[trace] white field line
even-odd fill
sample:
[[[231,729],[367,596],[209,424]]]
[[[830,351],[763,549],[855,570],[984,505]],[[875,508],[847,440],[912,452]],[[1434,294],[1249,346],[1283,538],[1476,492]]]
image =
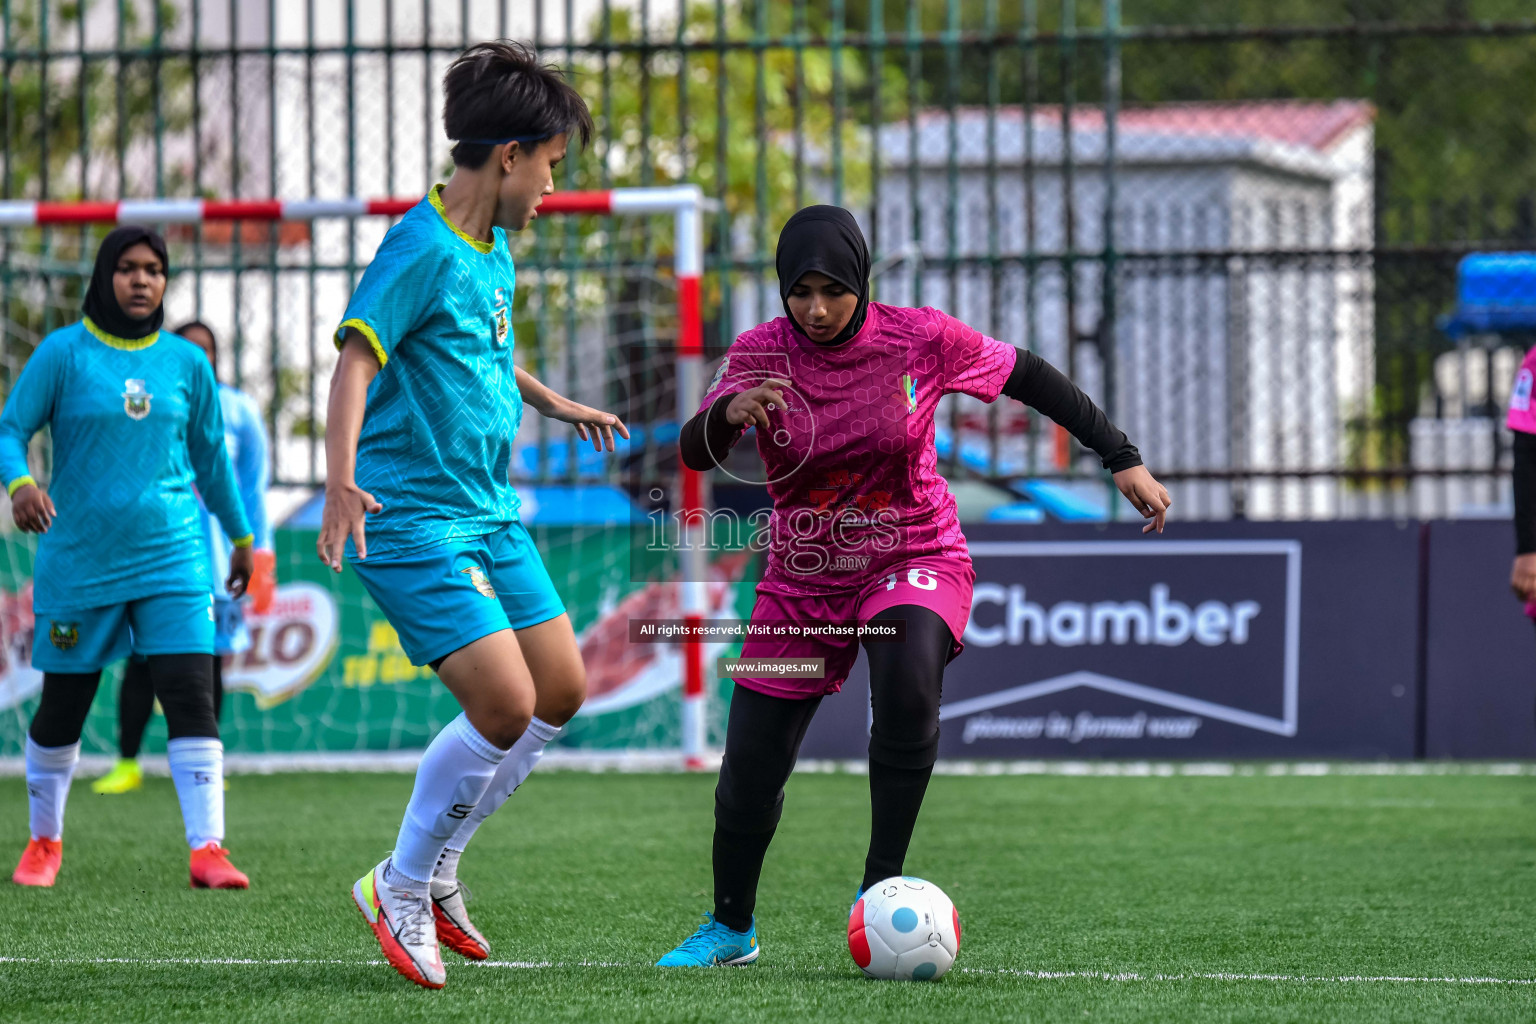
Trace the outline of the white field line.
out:
[[[1384,984],[1536,986],[1536,978],[1502,978],[1482,976],[1380,975],[1314,975],[1220,972],[1159,973],[1083,971],[1038,971],[1008,968],[958,968],[958,973],[981,976],[1014,977],[1038,981],[1079,980],[1121,983],[1234,982],[1314,984]],[[386,966],[385,961],[365,960],[278,958],[60,958],[0,956],[0,963],[48,966],[72,965],[201,966]],[[627,963],[591,961],[470,961],[463,966],[483,969],[522,970],[573,968],[649,968],[650,962]]]
[[[1092,777],[1202,777],[1433,776],[1456,775],[1487,776],[1536,776],[1536,762],[1287,762],[1162,761],[1024,760],[997,761],[939,760],[934,767],[935,774],[961,776],[1036,775]],[[847,760],[801,760],[794,769],[798,772],[867,774],[867,762]]]
[[[1041,971],[1005,968],[958,968],[964,974],[1013,976],[1034,980],[1093,980],[1109,982],[1170,982],[1195,981],[1258,982],[1324,984],[1396,983],[1403,984],[1489,985],[1502,986],[1536,986],[1536,979],[1510,979],[1478,976],[1450,977],[1395,975],[1317,975],[1253,974],[1229,972],[1204,973],[1200,972],[1143,974],[1135,972]]]
[[[1406,762],[1215,761],[1017,760],[1004,761],[940,760],[935,767],[936,774],[962,776],[1002,776],[1006,775],[1134,778],[1183,777],[1458,776],[1536,776],[1536,762],[1454,762],[1440,761]],[[224,760],[227,775],[343,772],[414,773],[421,750],[386,752],[283,754],[228,754]],[[678,772],[684,770],[682,755],[671,751],[597,752],[551,751],[541,761],[540,772],[553,770],[630,773]],[[864,760],[805,760],[794,770],[810,774],[865,774],[868,766]],[[106,773],[116,761],[110,756],[88,755],[81,758],[75,775],[78,780]],[[165,756],[160,755],[140,758],[145,774],[164,777],[170,774]],[[24,776],[24,758],[0,756],[0,777]],[[719,766],[718,752],[709,763],[711,771]]]

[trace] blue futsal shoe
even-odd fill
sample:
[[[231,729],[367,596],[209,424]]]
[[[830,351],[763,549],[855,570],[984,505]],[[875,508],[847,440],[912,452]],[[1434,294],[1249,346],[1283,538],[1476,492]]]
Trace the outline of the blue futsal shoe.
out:
[[[699,967],[722,966],[744,966],[753,963],[761,953],[755,929],[755,917],[747,932],[738,932],[716,921],[713,915],[706,912],[704,924],[691,936],[657,962],[656,966],[688,966]]]

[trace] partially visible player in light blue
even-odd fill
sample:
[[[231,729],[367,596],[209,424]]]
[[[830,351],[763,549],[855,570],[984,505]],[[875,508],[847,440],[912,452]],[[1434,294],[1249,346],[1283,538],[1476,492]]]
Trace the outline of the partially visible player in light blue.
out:
[[[272,571],[273,536],[266,508],[266,493],[270,479],[269,448],[265,421],[255,399],[225,382],[219,382],[218,391],[225,427],[225,442],[232,461],[241,502],[253,531],[254,570],[246,593],[258,613],[267,611],[275,582]],[[251,639],[241,611],[240,598],[221,583],[227,575],[232,546],[220,527],[217,517],[205,504],[202,509],[204,533],[209,546],[211,574],[215,584],[216,654],[238,653],[250,648]],[[217,376],[216,343],[211,329],[196,320],[181,327],[177,331],[204,351]]]
[[[268,441],[262,416],[254,398],[221,381],[218,390],[225,428],[225,443],[232,461],[242,504],[253,531],[253,574],[245,593],[257,614],[267,611],[275,593],[273,540],[264,501],[269,479]],[[154,692],[147,659],[135,655],[126,665],[118,698],[120,759],[108,773],[91,784],[97,794],[123,794],[142,786],[142,770],[137,758],[153,708]],[[241,599],[231,595],[223,582],[229,573],[230,544],[217,519],[199,500],[214,589],[215,653],[213,668],[214,719],[220,719],[224,690],[222,673],[224,656],[247,651],[251,642]],[[190,321],[173,332],[200,347],[218,376],[217,343],[211,328],[199,321]]]
[[[110,233],[100,247],[82,322],[49,334],[32,354],[0,413],[0,468],[19,528],[40,534],[33,575],[34,641],[31,664],[45,673],[41,701],[29,729],[26,766],[34,845],[45,840],[56,873],[65,797],[78,755],[80,733],[104,665],[132,653],[146,655],[171,736],[168,754],[191,847],[193,885],[247,886],[223,852],[222,746],[212,712],[213,584],[204,550],[199,492],[236,545],[228,585],[238,595],[249,581],[253,538],[236,489],[213,372],[199,348],[161,328],[168,265],[164,240],[146,228],[122,227]],[[27,443],[46,424],[52,436],[51,494],[45,494],[28,473]],[[43,877],[23,869],[34,852],[31,845],[17,875]]]
[[[524,46],[504,41],[470,47],[445,74],[444,124],[453,146],[454,173],[389,230],[344,313],[336,335],[340,357],[332,381],[326,432],[327,488],[317,555],[338,572],[344,555],[397,632],[413,664],[430,664],[465,711],[437,734],[423,756],[393,853],[356,882],[353,896],[390,963],[416,984],[436,988],[445,982],[438,939],[465,957],[485,959],[489,945],[468,919],[457,879],[458,857],[479,824],[511,795],[584,700],[587,679],[571,624],[530,536],[518,519],[519,503],[509,479],[513,439],[526,403],[545,416],[574,424],[580,437],[613,451],[613,432],[628,436],[618,417],[560,397],[514,364],[511,320],[515,277],[505,231],[524,229],[553,185],[553,167],[565,156],[568,134],[590,135],[592,121],[583,101],[561,75]]]

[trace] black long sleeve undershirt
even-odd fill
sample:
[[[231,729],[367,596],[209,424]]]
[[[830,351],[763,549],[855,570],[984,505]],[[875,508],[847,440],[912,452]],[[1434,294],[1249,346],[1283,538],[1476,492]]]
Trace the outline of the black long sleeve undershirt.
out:
[[[1105,468],[1114,473],[1143,464],[1138,450],[1093,401],[1056,368],[1032,352],[1019,350],[1014,367],[1001,393],[1033,407],[1069,431],[1078,440],[1099,455]],[[724,412],[737,391],[719,396],[709,408],[689,419],[680,431],[679,450],[684,465],[697,472],[716,467],[746,430],[745,425],[730,425]]]
[[[701,472],[716,468],[745,431],[746,425],[731,425],[726,417],[726,408],[738,392],[729,392],[718,397],[709,408],[689,419],[680,431],[679,446],[681,460],[688,469]]]
[[[1527,554],[1536,552],[1536,435],[1515,431],[1513,445],[1513,482],[1517,554]]]
[[[1143,464],[1138,450],[1081,389],[1052,365],[1031,351],[1019,350],[1015,365],[1001,392],[1039,411],[1070,432],[1077,440],[1100,456],[1103,466],[1114,473]]]

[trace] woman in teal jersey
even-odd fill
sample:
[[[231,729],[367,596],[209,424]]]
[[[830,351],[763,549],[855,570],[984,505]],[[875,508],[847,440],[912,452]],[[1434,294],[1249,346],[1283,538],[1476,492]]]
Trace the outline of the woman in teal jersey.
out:
[[[435,737],[423,757],[393,853],[356,882],[353,895],[391,964],[412,982],[437,989],[445,982],[438,939],[463,956],[484,960],[490,947],[466,916],[457,876],[458,858],[477,826],[511,794],[585,699],[586,678],[572,626],[531,539],[518,518],[519,501],[509,482],[511,448],[525,401],[543,415],[574,424],[580,437],[612,452],[614,431],[629,436],[618,417],[558,396],[514,364],[510,318],[515,280],[505,233],[529,224],[574,131],[586,139],[592,123],[584,103],[561,75],[519,44],[500,42],[475,45],[452,64],[445,78],[444,124],[453,146],[454,173],[390,229],[351,299],[335,336],[340,356],[331,384],[326,436],[327,484],[318,556],[339,573],[344,554],[391,623],[413,664],[430,664],[464,710]]]
[[[254,534],[253,571],[246,593],[251,611],[259,615],[267,612],[275,595],[275,560],[272,548],[272,534],[264,503],[270,473],[266,424],[254,398],[221,381],[218,392],[226,430],[225,438],[244,508]],[[120,759],[113,768],[91,785],[97,794],[123,794],[141,788],[142,770],[137,757],[154,705],[154,690],[147,659],[135,657],[126,662],[118,697]],[[246,627],[242,601],[229,595],[216,585],[214,595],[216,632],[213,686],[215,720],[219,720],[223,697],[223,659],[251,647],[251,633]],[[205,535],[214,583],[228,575],[228,558],[231,547],[215,517],[204,508]],[[212,329],[197,320],[177,326],[174,333],[197,345],[206,355],[218,378],[217,344]]]
[[[44,672],[41,701],[29,728],[25,756],[32,838],[12,878],[17,884],[51,886],[60,867],[63,809],[78,756],[80,735],[104,665],[132,654],[145,655],[169,727],[168,757],[192,851],[190,874],[193,887],[246,888],[249,880],[229,863],[224,838],[222,751],[212,700],[213,644],[212,588],[197,496],[199,492],[236,546],[227,585],[242,592],[251,575],[251,533],[234,481],[213,372],[198,347],[161,328],[168,264],[164,240],[147,228],[128,226],[111,231],[100,247],[81,322],[49,334],[32,354],[0,413],[0,467],[18,528],[40,534],[34,568],[34,640],[31,664]],[[28,475],[27,444],[44,425],[52,431],[53,470],[48,493]]]

